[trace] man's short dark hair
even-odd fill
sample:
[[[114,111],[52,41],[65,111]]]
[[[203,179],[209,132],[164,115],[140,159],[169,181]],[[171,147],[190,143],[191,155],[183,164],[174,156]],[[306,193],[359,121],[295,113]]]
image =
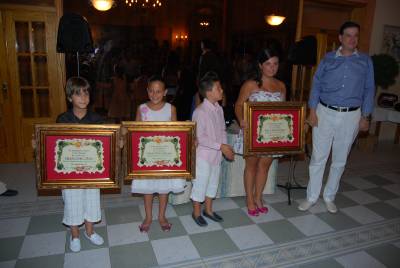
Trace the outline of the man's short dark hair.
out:
[[[343,22],[342,26],[341,26],[339,31],[340,35],[343,35],[345,29],[350,28],[357,28],[360,32],[360,25],[357,23],[352,21],[348,21],[344,23]]]
[[[220,81],[219,77],[218,76],[215,72],[209,71],[200,79],[199,84],[199,94],[204,98],[206,98],[206,93],[207,91],[211,91],[215,83]]]

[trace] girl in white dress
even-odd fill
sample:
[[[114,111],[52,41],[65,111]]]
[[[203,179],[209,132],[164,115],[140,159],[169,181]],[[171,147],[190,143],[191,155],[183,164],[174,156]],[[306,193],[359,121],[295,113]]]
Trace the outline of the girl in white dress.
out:
[[[241,128],[247,128],[247,123],[244,119],[243,106],[245,101],[285,101],[286,93],[286,89],[284,83],[274,77],[278,71],[279,63],[278,53],[270,49],[264,49],[259,54],[257,60],[258,69],[257,76],[253,79],[247,80],[242,86],[237,100],[235,104],[235,112],[236,116],[239,120]],[[273,160],[273,156],[249,156],[245,158],[244,182],[244,186],[246,194],[246,200],[249,216],[257,216],[261,213],[267,213],[268,209],[264,203],[262,195],[266,184],[268,171]]]
[[[172,224],[169,223],[165,216],[169,191],[170,192],[178,193],[183,191],[185,186],[185,179],[169,178],[167,179],[136,179],[132,180],[132,193],[139,193],[144,195],[144,204],[146,216],[143,222],[139,227],[141,232],[148,232],[152,221],[152,211],[153,197],[154,193],[158,193],[159,203],[159,213],[158,218],[162,231],[170,231]],[[149,101],[139,106],[136,113],[136,121],[177,121],[176,109],[174,106],[164,101],[167,91],[165,88],[165,84],[160,77],[154,76],[149,79],[147,91],[148,93]]]

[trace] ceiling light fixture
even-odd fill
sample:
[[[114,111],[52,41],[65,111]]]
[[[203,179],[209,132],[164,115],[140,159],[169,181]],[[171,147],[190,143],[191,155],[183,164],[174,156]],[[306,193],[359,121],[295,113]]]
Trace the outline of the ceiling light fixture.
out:
[[[114,4],[114,0],[91,0],[91,2],[94,8],[100,11],[106,11],[110,9],[111,9]]]
[[[285,19],[285,17],[283,16],[278,16],[273,14],[271,15],[267,15],[265,16],[265,20],[269,25],[273,26],[277,26],[281,24]]]

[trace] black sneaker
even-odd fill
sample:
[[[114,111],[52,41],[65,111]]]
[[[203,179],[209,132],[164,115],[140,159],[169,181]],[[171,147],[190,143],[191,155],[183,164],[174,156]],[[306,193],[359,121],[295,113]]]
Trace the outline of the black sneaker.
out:
[[[213,212],[212,215],[211,215],[207,213],[203,210],[203,216],[204,216],[216,222],[222,222],[224,221],[222,217],[217,214],[218,213]]]
[[[208,224],[202,216],[196,217],[195,218],[194,214],[192,214],[192,217],[196,224],[202,227],[204,227],[208,225]]]

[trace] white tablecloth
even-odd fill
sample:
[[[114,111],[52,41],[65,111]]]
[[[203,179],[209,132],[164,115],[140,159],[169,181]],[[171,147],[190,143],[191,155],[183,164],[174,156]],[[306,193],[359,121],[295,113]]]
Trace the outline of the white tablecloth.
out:
[[[222,162],[220,180],[217,196],[219,198],[224,197],[241,196],[245,195],[243,180],[243,174],[245,162],[243,157],[239,155],[235,155],[235,160],[231,162],[224,160]],[[267,194],[273,194],[275,191],[278,163],[278,159],[275,159],[272,164],[269,170],[267,183],[263,193]],[[190,201],[190,194],[192,186],[190,181],[187,181],[185,191],[179,194],[170,194],[169,201],[172,204],[180,204],[185,203]],[[236,138],[237,134],[228,131],[228,143],[233,145],[233,142]]]
[[[400,123],[400,112],[395,110],[392,108],[387,108],[375,107],[374,111],[372,115],[372,120],[375,121],[387,121],[395,123]]]

